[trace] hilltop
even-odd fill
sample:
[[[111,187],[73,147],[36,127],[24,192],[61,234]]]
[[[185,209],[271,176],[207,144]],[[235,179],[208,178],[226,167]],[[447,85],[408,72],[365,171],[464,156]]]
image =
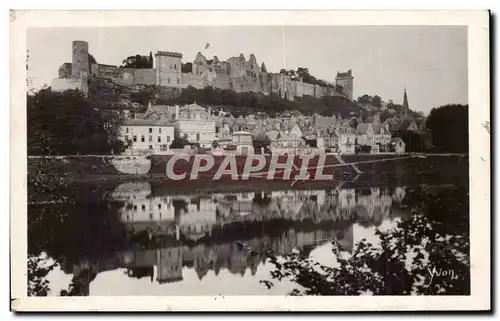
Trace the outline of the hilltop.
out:
[[[95,77],[89,77],[88,95],[90,99],[103,109],[128,110],[132,112],[143,112],[150,102],[153,104],[170,105],[178,104],[182,105],[195,102],[203,106],[209,106],[229,112],[236,116],[262,112],[271,116],[288,111],[297,111],[306,115],[311,115],[315,113],[326,116],[339,115],[343,118],[362,115],[362,108],[356,103],[344,97],[338,96],[327,96],[319,98],[307,96],[297,98],[293,101],[281,98],[277,94],[265,95],[261,93],[247,92],[239,93],[231,90],[208,87],[198,89],[190,86],[186,88],[171,88],[159,86],[126,86],[114,83],[112,80]]]

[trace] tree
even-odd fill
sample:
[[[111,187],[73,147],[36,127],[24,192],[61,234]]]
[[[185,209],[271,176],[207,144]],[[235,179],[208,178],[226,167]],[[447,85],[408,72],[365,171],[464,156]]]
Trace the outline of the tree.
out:
[[[94,57],[92,56],[94,55],[88,54],[88,60],[89,64],[93,64],[97,63]]]
[[[153,97],[153,94],[148,91],[142,90],[140,91],[131,93],[130,98],[131,101],[134,102],[141,104],[143,106],[143,110],[139,112],[144,112],[147,107],[148,106],[150,101]]]
[[[142,56],[138,54],[137,55],[128,57],[124,60],[123,61],[121,67],[125,68],[148,69],[151,68],[151,64],[150,57],[146,56]]]
[[[181,149],[188,145],[190,145],[190,142],[184,137],[182,138],[178,137],[173,140],[170,146],[170,149]]]
[[[191,62],[188,62],[184,64],[181,64],[181,72],[184,73],[192,73],[192,66],[193,66]]]
[[[469,138],[468,131],[468,105],[452,104],[447,105],[432,109],[427,120],[427,128],[431,131],[433,143],[437,151],[442,152],[468,153],[468,147]]]
[[[149,56],[150,68],[153,68],[153,56],[151,50]]]
[[[380,96],[376,95],[374,97],[373,95],[372,101],[372,105],[376,107],[380,108],[382,104],[382,100]]]
[[[119,114],[112,112],[104,112],[95,107],[93,103],[85,98],[78,90],[70,90],[60,93],[45,89],[38,92],[33,96],[27,96],[27,121],[28,125],[27,142],[29,155],[57,155],[80,154],[109,154],[113,152],[121,152],[123,147],[117,139],[117,132],[120,122]]]
[[[308,68],[298,67],[296,75],[301,78],[304,83],[317,84],[318,82],[318,81],[314,76],[310,75]]]
[[[265,135],[263,134],[262,134],[255,136],[253,139],[253,144],[254,148],[259,150],[262,148],[267,148],[270,146],[270,142],[269,138]]]

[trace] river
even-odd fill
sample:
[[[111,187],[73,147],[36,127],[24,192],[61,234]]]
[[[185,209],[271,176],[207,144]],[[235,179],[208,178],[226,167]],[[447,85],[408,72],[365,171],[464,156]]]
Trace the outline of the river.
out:
[[[297,188],[225,191],[213,193],[205,191],[175,191],[143,181],[129,181],[110,185],[66,186],[63,193],[45,201],[37,200],[28,205],[28,295],[120,296],[139,295],[275,295],[298,294],[341,295],[377,294],[442,294],[465,295],[470,293],[468,187],[463,185],[400,184],[364,186],[335,185],[312,189]]]

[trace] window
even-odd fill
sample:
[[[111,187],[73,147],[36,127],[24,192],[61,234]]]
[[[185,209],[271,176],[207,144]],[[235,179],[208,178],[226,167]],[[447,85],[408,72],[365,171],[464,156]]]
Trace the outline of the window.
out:
[[[158,143],[161,143],[161,136],[158,136]]]
[[[170,78],[166,79],[168,80],[168,83],[170,83]]]
[[[126,131],[127,135],[129,132],[129,128],[127,126]]]
[[[141,142],[145,142],[145,137],[143,134],[141,137]]]
[[[161,204],[158,204],[158,209],[161,210]]]
[[[146,208],[145,205],[142,205],[142,211],[145,211]]]
[[[153,145],[149,145],[149,149],[153,149]]]
[[[137,205],[134,205],[133,207],[134,211],[137,211]]]
[[[177,84],[180,84],[180,80],[181,79],[177,78]]]
[[[170,136],[167,136],[167,142],[170,142]]]
[[[125,142],[128,142],[129,138],[129,136],[127,135],[125,135]]]
[[[200,139],[200,135],[198,132],[196,135],[196,141],[199,141]]]
[[[153,141],[153,137],[151,134],[149,137],[149,142],[152,142]]]
[[[161,134],[161,126],[159,129],[159,133]]]
[[[133,142],[137,142],[137,136],[135,135],[133,135]]]

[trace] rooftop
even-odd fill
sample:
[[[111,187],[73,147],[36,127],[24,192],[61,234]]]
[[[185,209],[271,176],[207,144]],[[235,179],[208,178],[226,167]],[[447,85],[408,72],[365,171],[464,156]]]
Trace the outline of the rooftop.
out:
[[[159,51],[154,55],[157,56],[167,56],[171,57],[182,58],[182,54],[177,52],[160,51]]]
[[[128,119],[124,121],[124,126],[173,126],[172,122],[162,117],[158,117],[157,119]]]
[[[338,72],[337,74],[337,78],[351,78],[352,76],[352,70],[350,69],[346,72]]]

